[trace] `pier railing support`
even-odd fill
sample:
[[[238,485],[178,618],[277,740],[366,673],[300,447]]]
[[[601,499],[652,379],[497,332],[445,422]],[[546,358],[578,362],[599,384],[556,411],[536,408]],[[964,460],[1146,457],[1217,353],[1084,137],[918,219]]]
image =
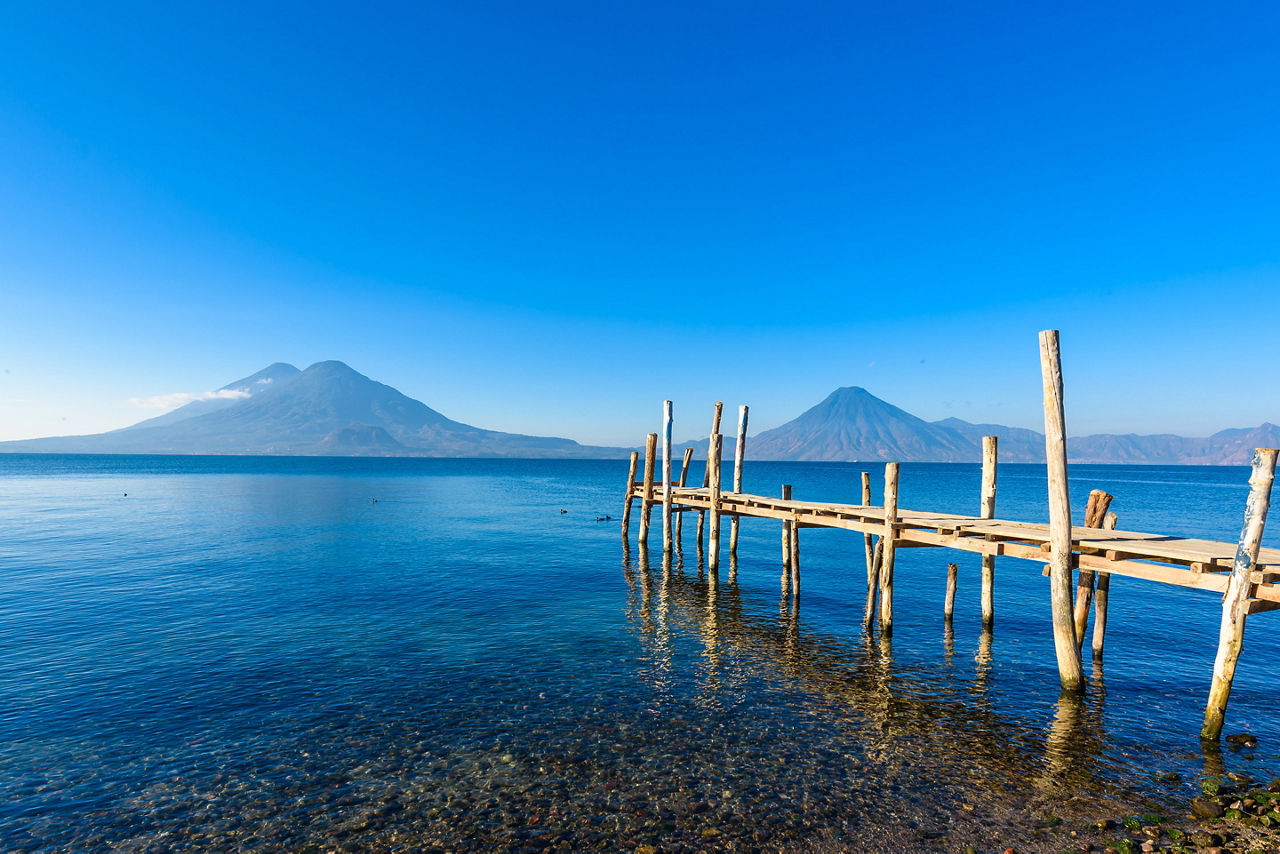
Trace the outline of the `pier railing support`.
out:
[[[863,630],[866,634],[871,632],[876,616],[876,607],[879,594],[878,584],[880,569],[883,559],[885,542],[883,538],[876,543],[869,573],[869,579],[863,625]]]
[[[720,507],[722,435],[717,433],[710,438],[708,460],[708,468],[710,484],[710,500],[707,563],[709,574],[718,570],[721,520]]]
[[[984,436],[983,442],[982,471],[980,493],[980,519],[994,519],[997,485],[998,441],[997,436]],[[981,559],[981,604],[982,624],[984,631],[990,631],[994,621],[995,556],[984,554]]]
[[[1094,619],[1092,649],[1094,659],[1100,662],[1103,656],[1108,611],[1109,589],[1111,578],[1111,573],[1098,573],[1094,606]],[[1102,528],[1109,530],[1115,530],[1117,525],[1117,515],[1113,511],[1106,515]]]
[[[1039,333],[1044,400],[1051,556],[1049,560],[1051,604],[1055,648],[1062,689],[1069,692],[1083,691],[1084,683],[1079,648],[1076,642],[1073,614],[1071,580],[1071,513],[1067,472],[1067,459],[1063,389],[1058,330],[1046,330]]]
[[[693,447],[685,448],[680,477],[677,484],[681,487],[685,487],[693,451]],[[682,535],[684,512],[675,513],[675,538],[678,548],[683,549],[683,544]]]
[[[650,433],[647,437],[642,497],[641,501],[640,526],[638,540],[647,547],[647,539],[649,530],[653,497],[654,470],[657,440],[657,433]]]
[[[884,528],[881,538],[883,549],[880,564],[879,582],[880,590],[880,626],[882,638],[892,634],[893,606],[893,580],[899,477],[899,463],[893,462],[885,465]]]
[[[1080,568],[1078,576],[1076,594],[1074,605],[1074,625],[1077,644],[1082,648],[1087,628],[1088,616],[1094,593],[1095,573],[1091,570]],[[1085,528],[1102,528],[1108,510],[1113,499],[1112,495],[1100,489],[1091,490],[1086,507],[1085,518]]]
[[[723,407],[723,402],[717,401],[714,407],[713,421],[709,436],[716,436],[720,431],[720,426]],[[704,532],[706,517],[705,511],[699,509],[696,539],[700,548],[704,541]],[[707,489],[710,485],[710,459],[704,472],[702,487]]]
[[[791,528],[792,524],[790,519],[783,519],[781,541],[782,551],[782,565],[781,586],[784,592],[789,589],[790,581],[791,557]],[[790,501],[792,494],[792,486],[784,483],[781,487],[781,496],[783,500]]]
[[[631,510],[634,497],[635,476],[637,468],[638,452],[632,451],[630,455],[629,468],[627,479],[627,487],[621,525],[622,535],[625,540],[629,535],[629,530]]]
[[[1225,714],[1237,662],[1241,651],[1249,598],[1253,587],[1251,576],[1257,560],[1270,500],[1278,453],[1276,449],[1257,449],[1253,458],[1249,497],[1247,502],[1243,527],[1226,593],[1223,600],[1219,642],[1201,737],[1210,740],[1218,739],[1224,724]]]
[[[739,410],[738,428],[735,451],[733,482],[733,491],[740,494],[743,489],[743,468],[748,418],[748,405],[740,405]],[[737,514],[731,518],[730,547],[730,556],[736,556],[739,533],[739,526],[740,518]]]
[[[669,553],[672,548],[672,440],[673,404],[671,400],[665,400],[663,407],[663,443],[662,448],[663,470],[663,486],[662,495],[663,517],[663,545],[664,553]]]

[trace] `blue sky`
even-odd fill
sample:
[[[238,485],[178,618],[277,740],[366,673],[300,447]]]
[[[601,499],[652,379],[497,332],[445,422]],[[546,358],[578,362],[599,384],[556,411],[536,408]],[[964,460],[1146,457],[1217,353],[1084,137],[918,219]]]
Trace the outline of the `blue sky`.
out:
[[[751,404],[754,428],[776,427],[842,385],[858,385],[921,416],[1041,426],[1037,331],[1062,329],[1069,432],[1208,432],[1280,419],[1275,321],[1280,285],[1279,5],[1043,3],[453,3],[412,4],[5,4],[0,39],[0,439],[100,431],[156,415],[129,400],[213,389],[275,361],[339,359],[459,420],[490,428],[628,445],[656,426],[663,398],[676,400],[677,436],[701,434],[714,400]]]

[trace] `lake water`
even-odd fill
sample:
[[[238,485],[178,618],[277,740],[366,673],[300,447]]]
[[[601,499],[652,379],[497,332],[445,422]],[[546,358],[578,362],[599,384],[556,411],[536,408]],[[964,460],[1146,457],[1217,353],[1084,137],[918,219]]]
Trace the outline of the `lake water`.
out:
[[[1062,850],[1066,829],[1144,809],[1177,809],[1206,771],[1234,770],[1265,778],[1280,768],[1280,722],[1275,715],[1280,616],[1252,618],[1228,713],[1227,731],[1256,733],[1258,749],[1203,756],[1198,736],[1217,638],[1218,596],[1121,578],[1113,580],[1105,670],[1095,666],[1083,701],[1059,702],[1046,583],[1037,564],[998,559],[994,635],[980,632],[977,556],[931,549],[899,551],[892,645],[860,635],[866,571],[860,534],[802,531],[803,593],[795,603],[780,596],[780,524],[744,519],[735,572],[725,554],[718,580],[700,571],[689,518],[682,555],[664,567],[659,513],[648,555],[618,537],[626,461],[492,461],[154,457],[0,456],[0,848],[7,850],[337,849],[514,850],[958,850],[963,847]],[[1074,466],[1071,472],[1076,514],[1094,486],[1113,492],[1121,527],[1236,541],[1244,514],[1247,468]],[[747,463],[745,490],[772,494],[790,482],[798,499],[858,500],[860,464]],[[976,513],[979,466],[906,464],[901,475],[901,507]],[[1002,465],[996,515],[1033,521],[1047,518],[1043,466]],[[947,562],[961,565],[953,633],[940,618]]]

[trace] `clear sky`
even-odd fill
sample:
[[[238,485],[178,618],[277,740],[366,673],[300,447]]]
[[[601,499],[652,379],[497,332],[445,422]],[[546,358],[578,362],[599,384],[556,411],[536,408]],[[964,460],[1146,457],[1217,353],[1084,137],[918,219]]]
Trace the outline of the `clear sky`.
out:
[[[662,399],[676,400],[677,439],[705,432],[713,400],[751,404],[753,429],[777,426],[843,385],[858,385],[921,416],[1041,427],[1037,331],[1062,329],[1069,432],[1208,432],[1280,419],[1276,318],[1280,284],[1280,4],[1070,3],[433,2],[396,4],[0,3],[0,439],[102,431],[158,414],[130,400],[206,392],[277,361],[341,360],[463,422],[498,429],[629,445],[657,427]]]

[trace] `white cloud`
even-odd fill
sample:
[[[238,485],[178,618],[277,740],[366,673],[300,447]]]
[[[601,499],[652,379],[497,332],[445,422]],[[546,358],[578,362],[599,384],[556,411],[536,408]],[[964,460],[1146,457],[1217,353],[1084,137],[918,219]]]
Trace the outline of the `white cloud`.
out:
[[[189,393],[177,393],[158,395],[142,398],[130,398],[129,403],[144,408],[170,410],[194,401],[203,401],[225,399],[239,399],[248,398],[250,394],[247,390],[239,389],[224,389],[193,394]]]

